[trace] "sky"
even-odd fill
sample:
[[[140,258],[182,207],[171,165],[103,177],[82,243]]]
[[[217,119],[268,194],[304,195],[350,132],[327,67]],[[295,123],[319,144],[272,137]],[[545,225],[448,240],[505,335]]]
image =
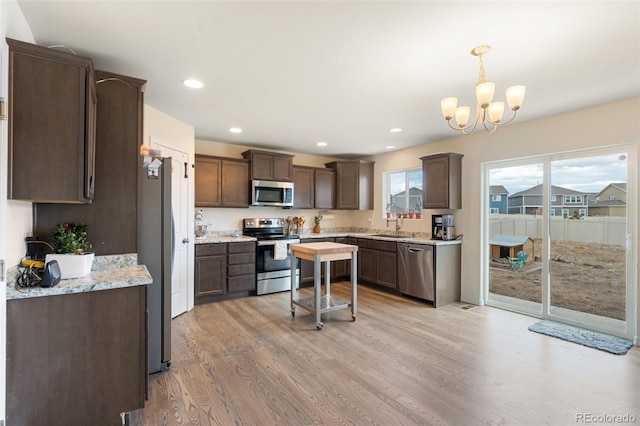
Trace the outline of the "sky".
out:
[[[597,193],[604,189],[609,183],[627,182],[627,157],[625,153],[565,160],[552,161],[550,166],[551,184],[557,186],[571,189],[582,192]],[[542,183],[543,179],[543,168],[542,163],[492,169],[490,173],[490,185],[502,185],[512,194],[525,190]]]
[[[611,183],[627,182],[627,154],[622,153],[565,160],[558,160],[551,162],[551,173],[552,185],[558,186],[582,192],[598,193]],[[490,170],[490,185],[502,185],[512,194],[525,190],[542,183],[543,177],[543,167],[541,162],[534,164],[497,168]],[[390,173],[390,194],[396,194],[405,190],[405,172]],[[415,173],[409,173],[409,187],[422,188],[422,171],[419,167]]]

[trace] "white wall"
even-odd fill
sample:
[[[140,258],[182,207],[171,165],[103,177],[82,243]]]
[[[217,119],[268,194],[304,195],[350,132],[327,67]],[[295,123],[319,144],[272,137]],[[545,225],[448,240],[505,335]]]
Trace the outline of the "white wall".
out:
[[[189,164],[194,164],[194,141],[195,139],[193,126],[178,120],[147,105],[144,105],[143,136],[143,144],[148,145],[152,145],[152,140],[156,139],[161,141],[174,149],[187,153],[189,158]],[[187,309],[192,310],[194,303],[194,291],[193,287],[194,277],[194,238],[191,238],[188,246],[187,275],[188,288],[187,299]],[[188,181],[188,199],[187,217],[194,218],[194,184],[193,173],[189,173],[191,177]],[[188,235],[194,235],[194,221],[190,220],[188,226]]]
[[[311,209],[280,209],[272,207],[252,207],[246,208],[202,208],[204,218],[203,223],[209,226],[208,231],[218,232],[237,231],[242,229],[241,218],[260,217],[273,217],[304,216],[306,220],[303,232],[310,233],[313,226],[312,217],[322,212],[332,214],[335,218],[324,220],[321,224],[323,229],[350,227],[355,226],[368,229],[373,225],[367,220],[371,215],[371,211],[358,212],[344,211],[331,211]],[[255,148],[242,145],[235,145],[203,140],[195,140],[195,151],[199,154],[241,159],[244,151]],[[337,160],[333,157],[315,156],[291,152],[276,151],[294,155],[293,164],[301,166],[324,167],[325,163]]]
[[[7,268],[17,265],[26,251],[25,236],[30,235],[32,231],[31,214],[31,203],[19,202],[14,201],[6,202],[7,175],[8,129],[7,121],[0,121],[0,259],[6,259]],[[4,37],[17,39],[33,43],[33,36],[19,7],[14,0],[2,0],[0,6],[0,97],[8,100],[8,47]],[[0,279],[0,420],[4,421],[6,416],[6,314],[6,289],[4,282]]]
[[[5,237],[7,251],[6,255],[8,268],[17,266],[24,255],[26,251],[25,237],[32,235],[32,203],[28,202],[10,200],[6,205],[6,221],[7,225]],[[2,49],[2,69],[0,73],[2,77],[2,95],[7,100],[8,84],[8,47],[4,38],[7,37],[31,43],[35,42],[33,35],[17,3],[12,0],[7,1],[0,1],[0,14],[1,21],[0,30]],[[2,128],[3,135],[0,156],[2,160],[0,186],[3,192],[3,197],[6,196],[6,184],[7,171],[6,167],[7,143],[7,125],[5,121]]]
[[[640,136],[640,97],[621,101],[532,121],[522,122],[526,117],[526,104],[520,114],[519,119],[492,134],[480,129],[468,136],[460,136],[391,153],[387,153],[369,158],[375,161],[375,182],[376,194],[374,218],[374,226],[382,222],[380,195],[382,172],[421,165],[419,157],[436,153],[453,152],[464,154],[462,180],[462,209],[456,213],[456,232],[464,235],[462,250],[462,301],[479,304],[482,299],[480,253],[481,252],[482,200],[481,164],[485,162],[526,157],[627,143],[639,144]],[[430,227],[430,215],[438,211],[426,211],[424,227]],[[638,168],[638,158],[631,158],[630,162]],[[640,322],[636,310],[636,322],[640,330]],[[637,297],[640,306],[640,291]]]

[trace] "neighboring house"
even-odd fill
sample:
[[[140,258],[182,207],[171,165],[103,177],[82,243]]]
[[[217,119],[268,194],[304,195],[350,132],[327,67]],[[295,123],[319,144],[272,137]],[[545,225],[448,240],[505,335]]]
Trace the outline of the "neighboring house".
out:
[[[590,200],[588,214],[590,216],[612,216],[625,217],[627,213],[626,209],[627,183],[612,183],[607,186]]]
[[[500,185],[490,185],[489,196],[489,209],[490,213],[507,214],[508,212],[508,204],[507,204],[509,192],[504,186]]]
[[[422,207],[422,199],[423,193],[422,189],[414,187],[410,187],[408,193],[409,200],[407,204],[407,191],[403,191],[396,194],[390,196],[391,202],[391,208],[393,212],[405,212],[408,206],[408,210],[421,211]]]
[[[588,212],[588,193],[581,192],[557,186],[551,185],[550,215],[555,216],[572,217],[576,215],[582,217],[587,216]],[[541,184],[509,196],[508,201],[508,214],[526,214],[537,215],[542,214],[543,200],[543,191],[542,184]]]

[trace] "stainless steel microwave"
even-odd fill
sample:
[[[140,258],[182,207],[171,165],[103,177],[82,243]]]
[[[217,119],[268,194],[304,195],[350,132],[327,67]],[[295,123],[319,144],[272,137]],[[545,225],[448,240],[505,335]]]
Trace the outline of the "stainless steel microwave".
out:
[[[294,195],[294,185],[292,182],[252,180],[251,187],[252,200],[251,205],[258,206],[268,206],[289,207],[293,207]]]

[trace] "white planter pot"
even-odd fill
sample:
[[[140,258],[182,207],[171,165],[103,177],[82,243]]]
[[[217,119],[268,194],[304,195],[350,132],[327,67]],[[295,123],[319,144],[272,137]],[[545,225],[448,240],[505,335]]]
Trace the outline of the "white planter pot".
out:
[[[88,253],[83,255],[71,254],[47,254],[45,258],[45,263],[55,260],[58,262],[61,274],[61,279],[67,279],[83,277],[87,275],[91,272],[92,264],[96,253]]]

